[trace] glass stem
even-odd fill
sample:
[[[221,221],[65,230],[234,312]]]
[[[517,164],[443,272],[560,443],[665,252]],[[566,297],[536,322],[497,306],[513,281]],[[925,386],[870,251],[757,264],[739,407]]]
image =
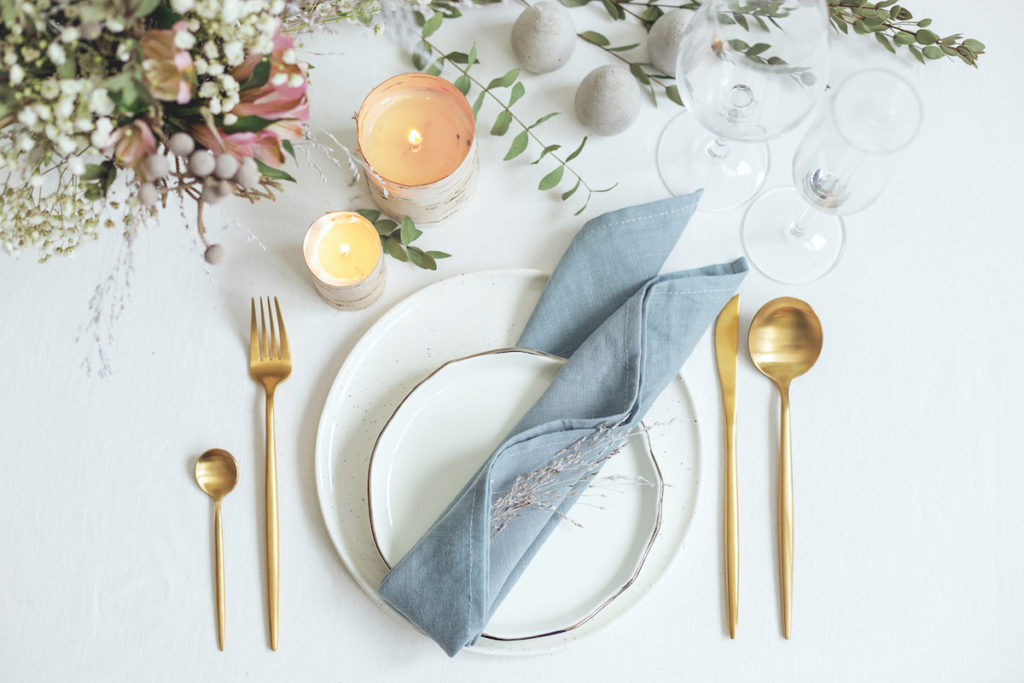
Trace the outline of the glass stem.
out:
[[[815,212],[814,206],[806,205],[802,213],[790,224],[789,229],[790,235],[796,238],[801,239],[805,237],[809,231],[807,226],[813,217]]]
[[[717,161],[724,159],[729,155],[729,147],[727,141],[720,137],[715,137],[706,150],[708,155],[713,159]]]

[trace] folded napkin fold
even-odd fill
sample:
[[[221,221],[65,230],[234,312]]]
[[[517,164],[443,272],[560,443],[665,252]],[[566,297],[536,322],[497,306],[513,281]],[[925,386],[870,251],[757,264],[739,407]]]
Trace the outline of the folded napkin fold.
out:
[[[748,270],[744,260],[658,276],[660,270],[693,213],[701,195],[697,193],[615,211],[589,221],[574,238],[551,278],[517,345],[569,358],[552,383],[421,539],[380,583],[379,595],[440,645],[451,656],[478,639],[489,619],[545,540],[576,500],[568,495],[557,511],[529,508],[493,536],[490,521],[493,494],[508,490],[516,478],[546,464],[563,449],[609,425],[635,427],[679,369],[711,322],[739,285]]]

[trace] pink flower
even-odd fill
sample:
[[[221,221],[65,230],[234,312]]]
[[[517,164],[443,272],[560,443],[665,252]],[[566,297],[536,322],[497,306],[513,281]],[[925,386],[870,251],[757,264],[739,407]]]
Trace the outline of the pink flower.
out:
[[[143,56],[142,68],[152,93],[158,100],[175,101],[179,104],[187,104],[191,99],[195,73],[191,54],[174,46],[174,35],[176,31],[185,29],[184,22],[177,22],[171,30],[151,30],[144,34],[139,41]]]
[[[268,79],[262,86],[245,90],[240,93],[240,101],[232,108],[232,113],[241,116],[258,116],[265,119],[297,119],[308,122],[310,113],[307,95],[307,64],[294,59],[294,43],[292,38],[279,32],[275,34],[273,51],[270,57],[270,69]],[[253,54],[230,73],[240,84],[251,75],[258,64],[264,59],[264,55]],[[286,56],[291,63],[285,63]]]
[[[136,120],[114,131],[110,139],[113,146],[115,159],[124,167],[133,168],[137,166],[147,157],[156,151],[155,139],[149,126],[143,120]]]
[[[286,158],[282,142],[302,137],[302,124],[297,118],[277,122],[258,131],[229,133],[219,130],[215,134],[206,125],[199,125],[192,128],[191,133],[201,145],[217,154],[227,153],[239,159],[250,157],[276,168],[284,165]]]

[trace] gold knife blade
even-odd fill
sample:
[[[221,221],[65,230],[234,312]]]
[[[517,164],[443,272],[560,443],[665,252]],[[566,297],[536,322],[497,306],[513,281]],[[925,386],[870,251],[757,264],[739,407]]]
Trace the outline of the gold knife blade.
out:
[[[738,619],[738,498],[736,468],[736,375],[739,325],[738,316],[739,295],[735,295],[724,307],[717,318],[715,332],[716,361],[723,399],[725,443],[725,516],[726,582],[730,639],[735,637]]]

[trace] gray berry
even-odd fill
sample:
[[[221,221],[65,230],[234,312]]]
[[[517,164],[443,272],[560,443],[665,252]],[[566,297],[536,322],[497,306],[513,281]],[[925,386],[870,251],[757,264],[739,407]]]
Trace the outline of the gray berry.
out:
[[[233,178],[239,169],[239,163],[232,155],[224,153],[217,156],[214,175],[218,178],[227,180]]]
[[[154,206],[159,200],[159,192],[153,184],[147,182],[140,185],[138,196],[139,202],[144,206]]]
[[[233,194],[234,190],[234,184],[227,180],[220,180],[214,184],[214,192],[221,198],[227,197]]]
[[[223,262],[225,255],[225,250],[220,244],[215,244],[207,247],[204,254],[204,258],[206,262],[212,265],[217,265]]]
[[[626,68],[610,65],[599,67],[588,74],[580,84],[575,97],[575,111],[580,122],[594,133],[601,135],[616,135],[626,130],[635,120],[639,113],[641,93],[635,79]]]
[[[251,158],[244,158],[236,175],[236,180],[241,187],[245,189],[255,189],[259,184],[261,174],[257,166]]]
[[[679,49],[682,43],[682,35],[688,23],[691,14],[680,9],[665,14],[656,21],[649,32],[647,46],[650,61],[657,69],[666,75],[675,77],[676,73]]]
[[[177,132],[170,136],[167,146],[172,153],[180,157],[185,157],[191,154],[195,149],[195,142],[187,133],[181,132]]]
[[[200,195],[200,201],[210,204],[215,204],[220,202],[223,197],[218,193],[215,182],[206,182]]]
[[[145,169],[148,175],[154,179],[159,179],[165,177],[169,171],[169,164],[166,158],[159,154],[153,154],[147,158],[145,165]]]
[[[216,164],[214,156],[209,150],[199,150],[192,153],[189,158],[188,167],[191,174],[200,178],[205,177],[213,173]]]
[[[564,65],[569,59],[575,46],[576,38],[576,30],[569,12],[559,3],[552,0],[544,0],[525,9],[514,23],[511,34],[511,42],[513,50],[520,64],[528,71],[539,74],[553,71]]]

